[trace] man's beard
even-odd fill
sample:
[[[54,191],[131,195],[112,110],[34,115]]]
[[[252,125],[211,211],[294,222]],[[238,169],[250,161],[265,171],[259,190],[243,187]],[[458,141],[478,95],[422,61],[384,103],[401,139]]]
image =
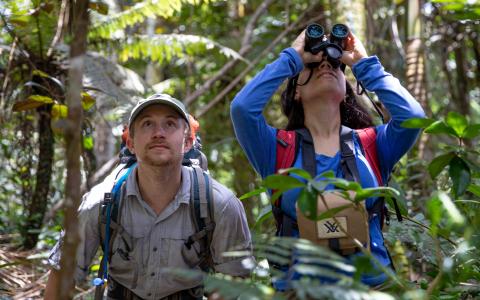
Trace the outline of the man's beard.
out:
[[[143,160],[145,164],[150,165],[156,167],[166,168],[171,167],[177,165],[181,165],[181,163],[183,159],[183,153],[176,153],[178,154],[173,154],[169,159],[167,158],[153,158],[149,155],[145,155],[147,156]]]

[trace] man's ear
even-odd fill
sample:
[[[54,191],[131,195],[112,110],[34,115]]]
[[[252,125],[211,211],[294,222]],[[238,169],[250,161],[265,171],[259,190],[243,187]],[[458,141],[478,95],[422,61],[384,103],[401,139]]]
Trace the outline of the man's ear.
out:
[[[187,133],[185,136],[184,143],[184,153],[187,153],[192,148],[193,144],[193,139],[190,134]]]
[[[130,134],[128,134],[126,140],[126,145],[129,151],[133,154],[135,154],[134,146],[133,141],[133,139]]]

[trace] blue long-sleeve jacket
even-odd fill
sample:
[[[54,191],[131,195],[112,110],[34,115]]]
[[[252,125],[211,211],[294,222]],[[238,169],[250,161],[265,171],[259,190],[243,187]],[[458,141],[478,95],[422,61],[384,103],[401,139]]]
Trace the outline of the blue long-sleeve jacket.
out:
[[[262,112],[268,101],[285,80],[298,74],[304,67],[301,58],[293,48],[286,48],[274,62],[268,65],[249,82],[236,96],[231,105],[231,116],[237,138],[254,168],[263,178],[274,173],[276,158],[276,129],[267,124]],[[384,70],[377,57],[373,56],[362,59],[352,66],[352,70],[357,80],[361,82],[368,91],[375,92],[380,100],[390,113],[392,119],[386,124],[377,126],[377,136],[376,140],[378,156],[382,178],[385,183],[396,162],[414,145],[420,130],[403,128],[399,125],[407,119],[415,117],[424,117],[424,112],[420,105],[405,88],[401,86],[398,80]],[[371,248],[372,254],[384,265],[390,265],[390,260],[385,247],[378,217],[374,217],[369,221]],[[365,188],[379,186],[373,171],[360,150],[359,141],[355,140],[355,149],[356,161],[361,180],[361,185]],[[316,153],[317,174],[330,170],[334,171],[338,177],[343,177],[340,164],[340,151],[332,157]],[[295,205],[300,189],[295,189],[282,194],[282,211],[289,216],[296,219],[296,212]],[[361,281],[370,285],[377,285],[385,280],[385,274],[374,276],[364,276]],[[301,148],[294,163],[294,167],[302,168],[302,153]],[[366,200],[367,209],[371,208],[376,198]]]

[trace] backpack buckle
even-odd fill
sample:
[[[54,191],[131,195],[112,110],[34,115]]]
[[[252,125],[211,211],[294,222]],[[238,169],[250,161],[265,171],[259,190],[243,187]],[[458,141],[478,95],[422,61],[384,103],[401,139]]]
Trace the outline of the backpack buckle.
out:
[[[112,193],[108,192],[109,193],[105,193],[104,196],[104,204],[109,204],[113,203],[113,200]]]

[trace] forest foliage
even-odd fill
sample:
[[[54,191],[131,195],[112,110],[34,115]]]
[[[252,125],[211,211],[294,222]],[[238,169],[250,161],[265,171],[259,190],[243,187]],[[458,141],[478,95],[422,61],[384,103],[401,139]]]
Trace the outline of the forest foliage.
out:
[[[122,0],[108,1],[89,1],[88,62],[80,95],[84,118],[80,127],[82,192],[100,181],[116,161],[122,127],[129,111],[137,100],[153,92],[167,92],[182,100],[200,121],[201,135],[211,174],[241,196],[255,240],[254,248],[257,261],[252,263],[253,273],[249,279],[233,279],[219,274],[206,276],[206,289],[220,292],[227,300],[238,297],[266,299],[286,298],[292,295],[275,292],[269,281],[277,275],[265,262],[285,262],[295,253],[298,257],[297,272],[309,275],[294,284],[293,294],[299,298],[332,299],[472,299],[480,297],[480,164],[478,143],[480,134],[480,2],[467,0],[397,1],[346,1],[199,0],[151,1]],[[377,265],[369,254],[351,264],[343,258],[307,241],[274,237],[274,224],[267,189],[278,190],[273,199],[288,189],[301,187],[300,209],[310,217],[319,220],[332,214],[316,215],[316,200],[326,188],[301,170],[294,170],[304,181],[276,174],[261,181],[250,166],[234,136],[229,113],[230,102],[242,86],[292,42],[301,30],[312,21],[326,25],[345,23],[361,38],[370,54],[378,56],[387,71],[395,75],[422,105],[428,118],[407,120],[402,126],[422,129],[423,133],[417,144],[396,166],[387,188],[363,189],[358,185],[324,174],[340,191],[354,190],[357,196],[351,199],[351,206],[359,205],[368,197],[381,194],[386,196],[389,209],[393,211],[391,198],[397,198],[404,220],[398,223],[394,213],[385,237],[396,267],[396,272],[387,271],[390,283],[381,291],[373,291],[359,282],[359,275]],[[0,5],[0,155],[3,165],[0,169],[0,296],[29,295],[40,297],[45,282],[46,258],[63,225],[67,167],[65,130],[70,117],[68,102],[70,60],[69,55],[74,36],[73,19],[76,14],[71,1],[29,0],[1,0]],[[287,119],[280,113],[280,90],[263,113],[273,126],[284,127]],[[321,285],[314,277],[325,273],[339,280],[336,284]],[[21,271],[30,276],[28,280],[19,279]],[[96,263],[91,270],[92,277],[98,267]],[[364,101],[374,116],[375,111]]]

